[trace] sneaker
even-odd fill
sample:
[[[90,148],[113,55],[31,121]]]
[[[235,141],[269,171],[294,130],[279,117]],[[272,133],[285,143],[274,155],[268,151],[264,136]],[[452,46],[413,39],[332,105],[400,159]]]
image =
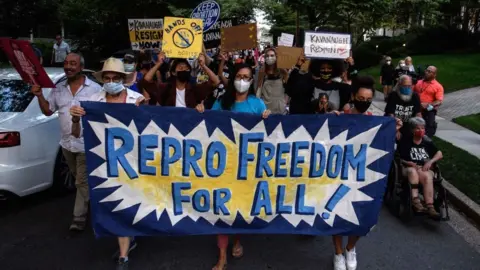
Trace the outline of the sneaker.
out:
[[[346,249],[345,255],[346,259],[347,270],[356,270],[357,266],[357,261],[355,248],[353,248],[353,249],[349,251]]]
[[[124,258],[119,258],[118,262],[117,260],[116,270],[128,270],[128,263],[129,263],[128,259]]]
[[[137,244],[134,237],[131,237],[130,239],[130,243],[128,253],[129,253],[137,247]],[[118,250],[113,254],[112,258],[116,261],[118,261],[119,260],[120,250]]]
[[[334,270],[346,270],[346,265],[345,258],[343,254],[336,254],[335,253],[333,262],[334,264]]]
[[[69,230],[72,231],[76,231],[80,232],[85,230],[85,228],[86,222],[84,221],[76,221],[74,220],[70,226]]]

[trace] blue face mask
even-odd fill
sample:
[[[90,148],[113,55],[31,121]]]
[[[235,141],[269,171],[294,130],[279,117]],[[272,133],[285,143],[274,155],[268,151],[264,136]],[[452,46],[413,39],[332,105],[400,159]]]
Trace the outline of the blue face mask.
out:
[[[119,93],[123,90],[124,90],[124,86],[122,81],[120,82],[112,82],[106,83],[103,85],[103,89],[109,94],[111,95],[115,95]]]
[[[410,95],[412,91],[411,88],[412,87],[400,87],[400,93],[403,95]]]

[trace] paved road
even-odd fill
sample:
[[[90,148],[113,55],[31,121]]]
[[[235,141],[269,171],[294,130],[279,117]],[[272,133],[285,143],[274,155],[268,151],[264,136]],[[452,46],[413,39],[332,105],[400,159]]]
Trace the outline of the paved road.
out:
[[[111,256],[116,248],[115,239],[95,239],[91,230],[72,236],[67,232],[73,201],[73,195],[59,198],[48,198],[46,194],[27,199],[18,209],[5,211],[6,206],[0,205],[0,270],[59,269],[115,269]],[[409,225],[402,224],[384,209],[381,214],[380,223],[369,236],[359,242],[357,250],[359,257],[359,269],[455,269],[477,269],[480,264],[480,255],[475,248],[468,244],[456,231],[462,231],[473,244],[478,243],[478,230],[474,229],[469,231],[460,226],[426,220],[415,220]],[[329,237],[319,237],[307,239],[289,235],[254,236],[244,236],[245,256],[240,260],[230,260],[229,269],[287,269],[291,270],[304,269],[332,269],[331,262],[332,245]],[[214,236],[201,236],[197,237],[170,237],[140,238],[138,247],[131,255],[131,269],[183,269],[187,270],[210,269],[216,260],[216,245]],[[463,223],[456,214],[457,223]]]

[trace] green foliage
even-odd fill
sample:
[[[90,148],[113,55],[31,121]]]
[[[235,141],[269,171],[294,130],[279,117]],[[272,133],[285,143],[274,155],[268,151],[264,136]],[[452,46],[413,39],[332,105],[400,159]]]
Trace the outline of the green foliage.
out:
[[[461,149],[451,144],[434,136],[433,140],[437,148],[441,150],[443,154],[443,159],[438,162],[441,169],[442,176],[453,185],[477,203],[480,203],[480,186],[477,179],[480,179],[480,159]]]
[[[480,114],[471,114],[473,115],[468,115],[460,117],[454,119],[454,122],[477,133],[480,134]]]
[[[415,67],[420,66],[424,68],[425,66],[432,65],[436,66],[438,70],[437,79],[443,86],[446,93],[452,92],[480,85],[480,75],[477,70],[478,64],[480,61],[480,53],[470,53],[468,54],[448,54],[426,55],[421,55],[403,54],[397,58],[393,58],[392,63],[396,65],[400,59],[403,59],[407,56],[412,56]],[[360,74],[370,75],[377,78],[379,76],[380,66],[377,62],[374,66],[367,69],[361,70]],[[354,62],[358,63],[357,57],[355,57],[356,61]]]

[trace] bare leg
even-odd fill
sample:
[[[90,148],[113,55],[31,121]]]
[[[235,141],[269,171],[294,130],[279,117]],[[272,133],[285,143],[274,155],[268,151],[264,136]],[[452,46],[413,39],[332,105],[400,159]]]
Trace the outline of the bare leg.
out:
[[[119,256],[120,258],[124,258],[128,257],[128,253],[130,242],[130,238],[128,237],[118,237],[119,248],[120,252]]]
[[[411,185],[418,185],[419,183],[419,177],[417,171],[417,169],[413,167],[409,167],[404,170],[406,170],[406,174]],[[418,196],[418,189],[412,189],[412,198],[417,198]]]
[[[433,178],[431,171],[419,171],[419,179],[423,187],[424,199],[426,204],[433,204],[434,201],[433,196],[434,198]]]
[[[360,238],[359,236],[349,236],[348,238],[348,242],[346,248],[349,251],[355,248],[356,243],[357,243]]]
[[[241,258],[243,255],[243,246],[241,245],[240,238],[238,235],[235,235],[234,238],[234,242],[233,251],[232,253],[233,257],[237,258]]]
[[[336,255],[343,254],[343,241],[342,236],[338,235],[334,235],[332,238],[333,240],[335,251],[335,253]]]
[[[222,270],[226,267],[227,261],[227,250],[228,244],[229,238],[228,240],[228,235],[217,235],[217,245],[219,249],[219,258],[217,263],[214,267],[213,270]]]

